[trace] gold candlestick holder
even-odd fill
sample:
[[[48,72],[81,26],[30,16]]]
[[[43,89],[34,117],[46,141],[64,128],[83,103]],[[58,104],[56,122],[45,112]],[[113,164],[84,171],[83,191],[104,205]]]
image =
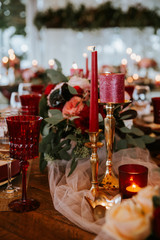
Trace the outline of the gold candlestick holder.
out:
[[[92,172],[91,189],[90,189],[93,195],[95,196],[98,190],[98,170],[99,160],[97,152],[97,148],[99,148],[103,146],[104,144],[100,142],[98,142],[99,133],[102,131],[100,130],[97,132],[89,132],[88,131],[89,135],[90,142],[85,143],[85,146],[92,149],[92,153],[90,159],[91,168]]]
[[[100,218],[104,217],[106,209],[110,208],[113,205],[121,201],[121,195],[119,194],[113,197],[113,196],[107,194],[106,192],[99,188],[98,177],[98,170],[99,160],[97,152],[97,149],[103,146],[104,144],[100,142],[98,142],[99,133],[102,131],[100,130],[97,132],[89,132],[88,131],[89,135],[90,142],[86,143],[85,142],[85,146],[92,149],[92,153],[90,159],[91,168],[92,172],[91,186],[90,190],[94,198],[94,200],[92,200],[88,197],[86,197],[86,199],[91,207],[93,211],[94,217],[96,220]]]
[[[107,155],[106,162],[106,166],[105,175],[101,183],[101,186],[108,190],[117,190],[119,187],[119,183],[118,179],[114,174],[112,170],[112,162],[113,148],[115,133],[115,124],[116,122],[114,116],[114,112],[116,108],[127,103],[127,102],[122,103],[113,103],[109,102],[111,103],[105,103],[106,113],[106,117],[104,120],[104,130],[106,146]],[[129,104],[131,102],[129,101],[128,101]]]

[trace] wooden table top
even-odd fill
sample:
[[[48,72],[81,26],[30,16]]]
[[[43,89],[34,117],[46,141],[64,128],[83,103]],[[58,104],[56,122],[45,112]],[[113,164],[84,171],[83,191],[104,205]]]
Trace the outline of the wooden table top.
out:
[[[27,193],[28,198],[33,198],[39,201],[41,205],[36,211],[34,211],[23,213],[17,213],[10,211],[4,212],[0,212],[0,239],[3,240],[49,240],[91,240],[95,238],[95,235],[85,231],[79,228],[54,209],[52,201],[49,190],[47,170],[42,174],[39,170],[39,161],[36,159],[32,161],[32,165]]]

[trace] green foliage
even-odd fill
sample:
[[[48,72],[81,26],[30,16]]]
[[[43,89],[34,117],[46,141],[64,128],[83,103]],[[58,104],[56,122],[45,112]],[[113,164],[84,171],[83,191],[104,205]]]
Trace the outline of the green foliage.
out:
[[[0,13],[0,29],[4,30],[9,27],[14,26],[16,29],[14,33],[15,34],[26,35],[25,28],[25,5],[19,0],[10,0],[12,1],[1,0]]]
[[[48,28],[71,28],[75,30],[87,30],[85,29],[92,30],[97,28],[118,27],[134,27],[143,28],[149,26],[151,26],[157,29],[160,27],[160,17],[158,11],[160,10],[158,9],[151,10],[139,4],[130,7],[126,13],[122,9],[113,7],[112,2],[106,2],[101,4],[96,8],[90,7],[91,8],[86,7],[82,4],[79,8],[75,8],[71,3],[68,3],[65,8],[53,9],[49,9],[44,12],[38,12],[35,17],[34,22],[37,28],[40,29],[44,26]]]

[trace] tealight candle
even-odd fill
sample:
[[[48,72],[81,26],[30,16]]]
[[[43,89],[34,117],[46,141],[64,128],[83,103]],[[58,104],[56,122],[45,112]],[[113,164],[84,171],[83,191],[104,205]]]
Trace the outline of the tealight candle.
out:
[[[121,165],[119,168],[119,190],[122,195],[123,198],[129,198],[136,194],[139,190],[147,185],[148,179],[148,168],[144,166],[137,164],[124,164],[126,165]]]
[[[83,69],[78,68],[77,64],[75,62],[74,64],[73,62],[72,67],[70,70],[70,75],[72,76],[77,75],[75,76],[83,77]]]
[[[126,186],[126,189],[128,192],[137,193],[141,188],[137,185],[134,183],[133,184],[128,186],[127,188]]]
[[[117,103],[123,103],[124,101],[124,74],[122,73],[102,73],[104,74],[100,74],[100,101],[103,103],[110,103],[108,102]]]

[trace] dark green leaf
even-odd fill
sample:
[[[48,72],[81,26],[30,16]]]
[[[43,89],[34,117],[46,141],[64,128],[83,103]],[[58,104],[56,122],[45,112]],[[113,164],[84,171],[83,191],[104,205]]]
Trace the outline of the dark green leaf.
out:
[[[136,118],[137,114],[138,113],[134,110],[130,109],[121,113],[120,114],[120,119],[123,120],[132,119]]]
[[[118,141],[117,142],[116,150],[118,151],[118,150],[127,148],[127,141],[125,139],[121,139]]]
[[[42,152],[40,155],[39,167],[41,172],[43,172],[47,165],[47,161],[45,161],[44,156],[44,155]]]
[[[68,177],[72,174],[76,167],[78,163],[78,162],[74,157],[71,163],[71,167],[70,172],[69,171]]]
[[[135,134],[137,136],[143,136],[144,134],[144,132],[138,128],[132,126],[131,131],[131,133]]]
[[[53,84],[56,84],[62,82],[68,82],[68,79],[60,72],[53,69],[47,69],[46,71],[47,75],[50,79]]]
[[[78,94],[77,90],[73,87],[69,85],[68,84],[68,89],[71,94],[74,95]]]
[[[55,62],[57,66],[57,71],[62,72],[62,70],[61,63],[56,59],[54,59]]]
[[[143,141],[147,144],[149,144],[155,142],[156,139],[152,137],[149,136],[149,135],[146,135],[142,136]]]

